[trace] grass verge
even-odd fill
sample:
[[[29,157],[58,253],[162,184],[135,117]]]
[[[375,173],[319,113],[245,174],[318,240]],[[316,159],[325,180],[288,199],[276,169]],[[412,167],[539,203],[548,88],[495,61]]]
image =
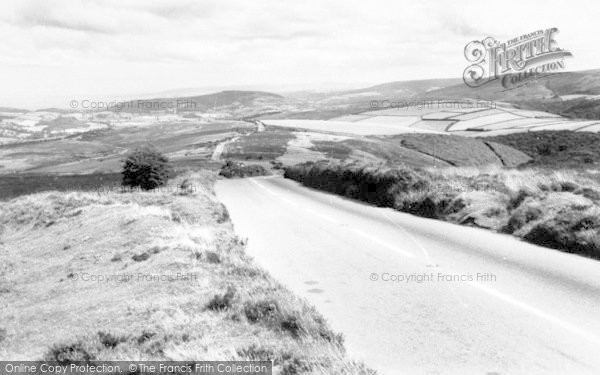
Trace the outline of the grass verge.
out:
[[[308,186],[377,205],[425,217],[440,219],[461,224],[481,227],[512,234],[532,243],[594,258],[600,260],[600,187],[597,182],[574,172],[547,172],[535,170],[508,170],[495,168],[484,172],[475,168],[449,168],[437,170],[414,169],[407,167],[390,168],[366,166],[359,164],[321,163],[306,163],[285,168],[284,176]]]
[[[235,236],[225,207],[217,201],[212,190],[215,173],[202,172],[178,176],[163,190],[144,192],[49,192],[19,197],[0,205],[0,295],[4,304],[0,314],[2,344],[0,348],[0,359],[13,360],[220,360],[272,359],[275,365],[275,373],[368,374],[372,371],[346,357],[341,336],[331,331],[323,317],[312,307],[294,295],[251,261],[244,251],[245,241]]]

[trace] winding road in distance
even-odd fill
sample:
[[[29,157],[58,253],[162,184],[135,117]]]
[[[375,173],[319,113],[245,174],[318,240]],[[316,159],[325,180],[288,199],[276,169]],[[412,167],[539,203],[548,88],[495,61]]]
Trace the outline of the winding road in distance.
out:
[[[296,182],[277,177],[219,180],[216,186],[217,197],[227,206],[238,234],[248,238],[248,251],[258,263],[294,292],[310,301],[329,321],[333,329],[344,334],[349,357],[363,361],[383,374],[419,373],[424,374],[600,374],[600,262],[528,244],[512,237],[480,229],[420,218],[388,209],[374,207],[303,187]]]

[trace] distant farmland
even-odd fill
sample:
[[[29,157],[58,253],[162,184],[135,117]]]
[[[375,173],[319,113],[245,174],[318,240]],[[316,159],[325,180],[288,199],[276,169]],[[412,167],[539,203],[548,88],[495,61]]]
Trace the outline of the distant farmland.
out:
[[[565,130],[595,132],[600,132],[600,120],[576,120],[563,117],[556,114],[540,111],[519,109],[507,104],[500,104],[487,107],[471,107],[462,102],[438,103],[434,101],[432,105],[402,108],[390,108],[358,112],[327,120],[297,119],[264,119],[263,123],[268,126],[336,133],[363,135],[390,135],[420,133],[438,134],[443,133],[475,137],[550,130]]]

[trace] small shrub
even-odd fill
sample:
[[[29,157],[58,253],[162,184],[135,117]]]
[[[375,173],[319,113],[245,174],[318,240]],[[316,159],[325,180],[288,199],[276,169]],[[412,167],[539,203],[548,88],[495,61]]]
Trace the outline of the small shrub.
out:
[[[247,347],[239,349],[236,351],[239,356],[246,358],[250,360],[259,361],[268,361],[275,360],[275,352],[273,349],[262,346],[255,344],[253,344]]]
[[[113,335],[110,333],[106,333],[102,331],[99,331],[98,334],[99,339],[101,344],[106,347],[109,348],[114,348],[120,343],[127,341],[127,337],[123,336],[117,336]]]
[[[150,340],[157,335],[156,334],[156,333],[150,331],[144,330],[137,339],[137,343],[140,344],[142,344]]]
[[[507,223],[502,230],[507,233],[513,233],[523,227],[527,224],[534,221],[539,219],[543,215],[543,211],[539,205],[533,203],[526,203],[522,205],[518,208],[512,212]]]
[[[188,195],[194,193],[196,190],[193,184],[190,180],[186,178],[180,183],[178,187],[179,191],[179,195]]]
[[[294,316],[288,315],[284,317],[283,317],[280,324],[282,330],[289,332],[293,336],[297,338],[304,331],[300,322],[298,318]]]
[[[148,253],[144,252],[145,253],[137,254],[136,254],[132,256],[132,260],[139,262],[147,260],[151,257],[150,256]]]
[[[222,295],[216,295],[211,299],[207,305],[207,309],[215,311],[220,311],[227,310],[231,308],[235,297],[235,290],[233,287],[229,287],[227,291]]]
[[[572,182],[568,181],[559,181],[552,183],[551,188],[552,191],[561,192],[573,192],[579,189],[578,185]]]
[[[414,201],[409,202],[405,202],[400,206],[400,210],[411,214],[423,217],[430,218],[438,218],[438,206],[434,200],[431,197],[427,196],[422,199]]]
[[[165,185],[172,172],[171,166],[167,157],[162,154],[155,148],[151,146],[146,146],[137,149],[127,155],[124,164],[122,174],[123,176],[122,185],[132,187],[139,187],[145,190],[149,190]]]
[[[283,163],[279,161],[272,160],[270,163],[272,164],[272,168],[276,170],[280,170],[284,168]]]
[[[268,171],[261,165],[256,165],[252,164],[246,165],[242,163],[238,163],[231,161],[227,161],[223,167],[221,168],[220,175],[227,178],[234,178],[239,177],[239,178],[268,175]]]
[[[2,328],[0,328],[0,342],[4,341],[7,337],[7,333],[6,329]]]
[[[518,207],[530,194],[527,190],[521,189],[520,189],[516,195],[511,197],[509,200],[508,208],[510,209],[514,209]]]
[[[207,262],[215,264],[217,264],[221,263],[221,259],[218,253],[211,251],[206,251],[206,254],[205,252]]]
[[[593,216],[587,216],[580,219],[579,219],[571,226],[571,230],[576,231],[582,231],[587,230],[596,229],[600,228],[600,218]]]
[[[227,209],[224,205],[221,205],[221,209],[217,211],[216,215],[216,219],[217,223],[221,224],[226,222],[230,221],[230,215]]]
[[[600,201],[600,191],[587,187],[582,187],[573,192],[576,194],[584,196],[584,197],[596,202]]]
[[[537,146],[537,153],[540,155],[544,156],[551,155],[552,153],[552,149],[551,144],[547,143],[543,143]]]
[[[62,364],[74,362],[88,362],[94,359],[92,355],[86,350],[81,342],[77,342],[69,344],[58,344],[53,346],[46,355],[47,359],[52,361],[56,361]]]
[[[156,246],[154,246],[147,251],[151,254],[158,254],[165,249],[162,247]]]
[[[319,337],[325,340],[326,341],[338,346],[338,347],[343,348],[344,342],[344,338],[343,334],[334,332],[330,329],[323,323],[319,329],[318,333]]]
[[[569,234],[550,222],[545,222],[535,225],[524,237],[525,239],[531,242],[539,245],[557,249],[568,248],[569,244]]]
[[[281,315],[279,306],[276,301],[272,300],[260,300],[262,301],[251,302],[247,302],[244,306],[244,312],[246,317],[250,322],[255,323],[262,321],[268,321],[273,320],[277,317]]]
[[[281,375],[293,375],[309,373],[314,369],[311,363],[304,359],[295,357],[290,360],[285,362],[283,366],[282,365]]]
[[[598,219],[594,217],[586,217],[580,218],[575,214],[571,214],[566,217],[558,218],[553,218],[537,224],[527,233],[523,236],[526,240],[539,245],[561,250],[566,252],[579,254],[598,259],[600,259],[600,235],[598,231]]]

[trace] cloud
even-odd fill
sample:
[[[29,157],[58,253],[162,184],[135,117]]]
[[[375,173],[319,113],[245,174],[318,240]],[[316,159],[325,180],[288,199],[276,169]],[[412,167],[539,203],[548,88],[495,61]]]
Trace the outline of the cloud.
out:
[[[277,0],[174,0],[164,1],[142,0],[5,0],[0,18],[0,50],[0,68],[10,72],[0,87],[0,96],[48,94],[93,93],[117,93],[159,91],[180,87],[195,87],[225,85],[317,83],[322,82],[381,82],[411,79],[460,76],[466,64],[463,55],[464,46],[471,40],[490,35],[502,40],[541,28],[555,26],[560,27],[559,44],[576,53],[574,61],[584,67],[600,60],[600,52],[590,47],[594,33],[589,32],[595,12],[580,12],[584,6],[594,9],[596,3],[591,0],[581,0],[587,4],[576,7],[557,0],[551,0],[543,6],[532,0],[508,0],[492,10],[487,3],[471,0],[458,0],[450,4],[441,0],[424,0],[413,2],[390,0],[306,0],[293,2]]]

